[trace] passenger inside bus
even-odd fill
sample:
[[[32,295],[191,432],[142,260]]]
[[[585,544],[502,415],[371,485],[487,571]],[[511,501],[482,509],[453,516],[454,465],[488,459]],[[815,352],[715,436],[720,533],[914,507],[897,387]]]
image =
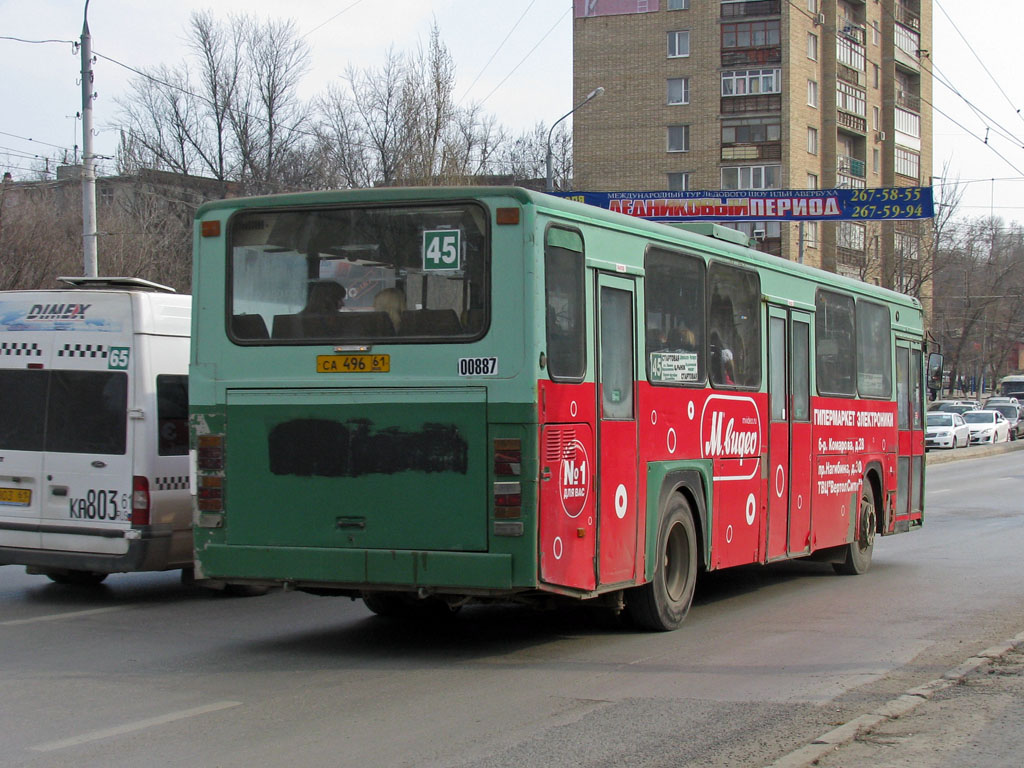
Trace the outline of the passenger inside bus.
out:
[[[318,281],[310,284],[306,306],[300,311],[299,315],[327,315],[341,310],[344,305],[345,289],[341,284],[334,281]]]
[[[375,295],[373,302],[373,306],[374,310],[387,313],[394,327],[395,332],[398,333],[400,328],[402,315],[406,308],[406,298],[404,292],[400,289],[396,287],[390,287],[382,290]]]

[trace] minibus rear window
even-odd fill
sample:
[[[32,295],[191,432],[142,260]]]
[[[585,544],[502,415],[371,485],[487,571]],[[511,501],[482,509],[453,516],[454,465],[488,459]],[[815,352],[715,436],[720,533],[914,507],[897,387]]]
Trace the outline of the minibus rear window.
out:
[[[0,449],[75,453],[124,454],[126,450],[127,374],[123,372],[38,370],[1,370],[0,375]]]

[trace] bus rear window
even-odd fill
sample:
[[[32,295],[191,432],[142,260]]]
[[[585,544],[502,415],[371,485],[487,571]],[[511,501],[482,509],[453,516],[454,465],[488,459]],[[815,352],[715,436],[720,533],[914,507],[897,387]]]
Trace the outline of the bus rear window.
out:
[[[1,370],[0,375],[0,449],[76,453],[124,454],[126,449],[127,375],[121,372],[38,370]]]
[[[230,221],[229,335],[239,343],[335,343],[358,342],[415,343],[466,341],[482,336],[490,310],[487,212],[477,204],[449,205],[429,206],[357,207],[302,210],[264,210],[238,214]]]

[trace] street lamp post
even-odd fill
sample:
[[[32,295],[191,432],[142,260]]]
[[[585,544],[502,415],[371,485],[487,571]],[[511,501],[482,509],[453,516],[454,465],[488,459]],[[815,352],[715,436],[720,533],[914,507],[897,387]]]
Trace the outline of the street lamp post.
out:
[[[546,145],[546,192],[551,193],[554,191],[552,163],[552,157],[551,140],[553,131],[556,126],[586,104],[604,92],[604,88],[600,86],[593,90],[577,105],[571,110],[553,123],[548,133]]]

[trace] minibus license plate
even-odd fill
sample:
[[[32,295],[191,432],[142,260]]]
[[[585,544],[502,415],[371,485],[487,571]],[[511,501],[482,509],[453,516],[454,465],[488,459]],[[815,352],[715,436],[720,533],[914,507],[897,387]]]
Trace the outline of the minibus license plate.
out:
[[[28,506],[31,502],[31,489],[0,488],[0,505],[15,506]]]
[[[317,372],[324,373],[367,373],[390,372],[390,355],[386,354],[373,355],[369,354],[344,354],[340,355],[317,355]]]

